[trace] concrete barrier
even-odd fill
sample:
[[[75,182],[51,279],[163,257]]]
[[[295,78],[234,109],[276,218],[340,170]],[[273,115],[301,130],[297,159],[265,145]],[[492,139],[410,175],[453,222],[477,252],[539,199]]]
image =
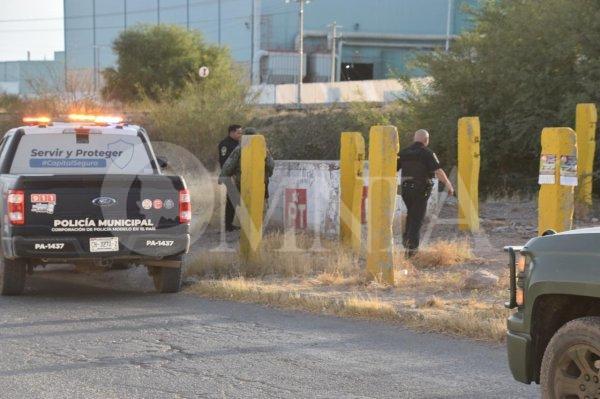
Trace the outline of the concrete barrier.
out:
[[[339,234],[339,185],[340,177],[338,161],[310,161],[280,160],[275,162],[275,170],[269,184],[269,199],[265,223],[266,228],[288,228],[294,225],[297,230],[303,230],[333,236]],[[438,197],[436,181],[433,193],[428,204],[428,214],[437,209]],[[395,217],[399,217],[400,213],[405,212],[406,208],[399,195],[396,201]],[[368,162],[365,162],[364,176],[365,194],[368,186]],[[363,199],[363,222],[366,222],[366,206],[368,206],[368,198]]]
[[[387,103],[406,97],[407,89],[404,83],[394,79],[385,80],[347,81],[328,83],[304,83],[302,89],[303,104],[330,104],[334,103],[365,102]],[[297,84],[281,84],[279,85],[264,85],[252,86],[251,92],[256,98],[257,103],[261,105],[295,105],[297,100]],[[414,82],[424,86],[430,82],[430,78],[415,78]]]

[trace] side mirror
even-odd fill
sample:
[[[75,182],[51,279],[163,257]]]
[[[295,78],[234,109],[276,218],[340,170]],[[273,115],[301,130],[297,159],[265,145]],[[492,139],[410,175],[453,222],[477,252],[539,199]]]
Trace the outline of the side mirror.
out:
[[[162,156],[158,156],[156,157],[158,165],[161,169],[163,168],[167,168],[169,164],[167,158]]]

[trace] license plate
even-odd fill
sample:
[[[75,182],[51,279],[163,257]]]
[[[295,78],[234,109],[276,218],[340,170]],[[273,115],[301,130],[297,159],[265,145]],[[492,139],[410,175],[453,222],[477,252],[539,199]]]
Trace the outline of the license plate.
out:
[[[90,252],[115,252],[119,250],[118,237],[103,237],[99,238],[90,238],[89,240],[90,248]]]

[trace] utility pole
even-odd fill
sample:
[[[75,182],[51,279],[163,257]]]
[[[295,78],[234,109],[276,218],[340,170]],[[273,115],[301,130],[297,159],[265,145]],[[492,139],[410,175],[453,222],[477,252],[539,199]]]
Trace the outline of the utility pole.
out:
[[[189,32],[190,29],[190,0],[186,0],[186,27]]]
[[[298,77],[297,88],[297,105],[300,109],[302,105],[302,86],[303,76],[304,62],[303,58],[304,54],[304,6],[310,2],[310,0],[295,0],[299,5],[299,65]],[[290,0],[286,0],[286,4],[290,2]]]
[[[303,58],[304,54],[304,6],[305,0],[299,0],[299,27],[300,31],[299,44],[299,74],[298,79],[297,98],[298,108],[302,108],[302,90],[303,76],[304,62]]]
[[[335,82],[336,78],[336,50],[337,28],[341,28],[341,26],[338,26],[335,21],[331,24],[327,26],[331,28],[331,56],[330,81],[331,83]]]
[[[95,44],[93,46],[94,57],[94,61],[93,80],[94,92],[97,94],[99,87],[99,73],[100,69],[99,60],[99,54],[100,46]]]
[[[250,62],[250,85],[254,84],[253,80],[254,74],[254,65],[256,48],[255,47],[255,21],[256,17],[255,13],[256,9],[256,1],[252,0],[251,5],[252,9],[251,14],[251,36],[250,41],[251,39]],[[220,14],[220,0],[219,1],[219,45],[221,45],[220,20],[221,19]]]
[[[98,72],[97,59],[98,59],[97,44],[96,20],[96,1],[94,0],[92,2],[92,13],[93,11],[92,26],[93,35],[92,39],[93,59],[93,75],[94,95],[97,95],[98,87],[98,75],[97,77]]]
[[[448,52],[450,48],[450,43],[452,31],[453,9],[453,0],[448,0],[447,18],[446,31],[446,36],[445,51]]]
[[[218,0],[218,43],[220,47],[222,44],[222,40],[221,36],[222,34],[221,28],[222,28],[221,22],[222,24],[222,15],[221,0]],[[253,5],[253,11],[251,12],[254,12],[254,2]]]
[[[157,0],[157,25],[160,25],[161,23],[160,6],[160,0]]]

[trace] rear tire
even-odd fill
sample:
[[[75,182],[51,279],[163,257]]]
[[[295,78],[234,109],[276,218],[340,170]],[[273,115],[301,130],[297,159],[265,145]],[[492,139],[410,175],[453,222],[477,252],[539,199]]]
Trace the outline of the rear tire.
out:
[[[176,293],[181,290],[183,270],[182,264],[178,267],[161,267],[153,266],[151,272],[155,288],[159,293]]]
[[[540,380],[542,391],[542,398],[546,399],[563,398],[598,398],[600,394],[600,317],[585,317],[568,322],[555,333],[547,347],[543,357]]]
[[[19,295],[23,293],[25,285],[27,266],[25,261],[20,259],[14,260],[0,258],[0,295],[4,296],[13,295]]]

